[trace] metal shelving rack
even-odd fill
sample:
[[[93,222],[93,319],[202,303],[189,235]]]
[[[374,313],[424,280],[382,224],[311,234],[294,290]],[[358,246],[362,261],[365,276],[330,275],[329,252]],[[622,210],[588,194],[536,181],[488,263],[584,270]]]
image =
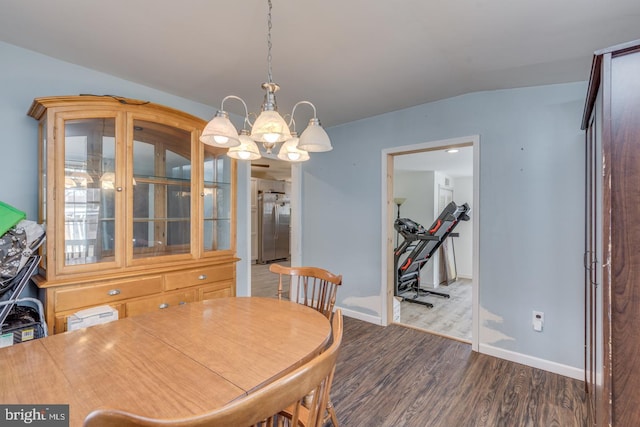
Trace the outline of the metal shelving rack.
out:
[[[19,343],[24,341],[24,336],[23,332],[33,329],[32,335],[28,334],[30,340],[43,337],[47,335],[47,327],[44,315],[44,309],[41,301],[35,298],[27,297],[20,297],[31,277],[36,273],[41,257],[37,255],[32,255],[23,267],[4,287],[0,296],[0,335],[12,332],[14,336],[13,339],[13,344]],[[4,324],[12,309],[19,303],[31,303],[35,305],[39,317],[38,321],[28,324],[14,326]]]

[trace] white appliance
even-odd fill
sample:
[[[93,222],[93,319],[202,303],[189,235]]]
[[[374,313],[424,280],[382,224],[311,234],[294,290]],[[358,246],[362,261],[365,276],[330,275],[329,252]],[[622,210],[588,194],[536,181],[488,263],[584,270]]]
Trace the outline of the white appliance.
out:
[[[104,305],[79,311],[75,313],[67,318],[67,331],[71,331],[95,325],[106,323],[113,321],[118,320],[118,311],[108,305]]]

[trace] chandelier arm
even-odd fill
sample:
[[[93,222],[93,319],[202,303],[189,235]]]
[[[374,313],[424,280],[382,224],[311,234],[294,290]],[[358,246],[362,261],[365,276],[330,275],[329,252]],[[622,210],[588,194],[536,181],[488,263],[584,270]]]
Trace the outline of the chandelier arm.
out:
[[[245,118],[245,123],[246,123],[251,127],[249,128],[253,128],[254,123],[258,116],[257,113],[253,112],[250,113],[249,112]],[[250,120],[250,116],[253,115],[254,117],[254,122],[253,124]]]
[[[312,102],[304,100],[300,101],[295,104],[292,110],[291,117],[291,119],[288,124],[289,128],[293,122],[295,126],[295,124],[294,119],[293,121],[295,111],[298,106],[302,104],[306,104],[310,105],[313,109],[313,118],[317,118],[317,113],[316,108]]]
[[[237,96],[233,95],[229,95],[222,99],[220,110],[225,112],[224,107],[224,103],[229,99],[234,99],[238,100],[243,104],[245,112],[245,114],[243,122],[243,129],[244,127],[244,123],[248,123],[251,128],[253,125],[249,119],[249,115],[248,108],[244,100],[241,98]]]
[[[292,114],[285,114],[284,113],[283,118],[287,124],[287,125],[292,132],[296,130],[295,127],[295,121],[293,117],[293,111]],[[287,117],[289,117],[289,121],[287,123]],[[293,128],[292,126],[293,124]]]
[[[245,111],[245,118],[248,117],[248,108],[244,100],[241,98],[237,96],[233,95],[229,95],[224,98],[223,98],[220,109],[224,111],[224,103],[229,99],[234,99],[238,100],[243,104]]]

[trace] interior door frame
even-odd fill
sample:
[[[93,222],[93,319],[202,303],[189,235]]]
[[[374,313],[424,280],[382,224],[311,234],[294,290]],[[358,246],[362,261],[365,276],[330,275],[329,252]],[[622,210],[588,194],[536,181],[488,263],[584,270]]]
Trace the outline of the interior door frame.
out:
[[[395,217],[395,206],[393,200],[394,157],[400,155],[439,150],[456,147],[473,146],[473,199],[471,209],[473,220],[472,231],[473,235],[472,256],[472,271],[473,277],[472,300],[472,350],[479,352],[479,291],[480,287],[479,260],[480,235],[479,231],[480,215],[479,193],[480,183],[480,135],[474,135],[463,137],[432,141],[418,144],[394,147],[382,150],[381,157],[381,165],[382,169],[381,178],[381,229],[383,238],[381,242],[381,268],[380,272],[381,282],[381,322],[383,326],[388,325],[393,318],[394,279],[393,274],[393,254],[395,234],[393,224]]]
[[[238,190],[239,194],[244,195],[244,201],[246,208],[244,211],[245,217],[243,222],[239,217],[238,224],[238,228],[242,223],[247,231],[244,241],[244,245],[238,244],[237,249],[238,257],[242,260],[237,264],[236,293],[239,296],[251,296],[252,283],[251,282],[251,270],[252,266],[251,257],[251,247],[252,243],[251,234],[252,227],[251,220],[251,165],[247,162],[243,162],[245,164],[238,167]],[[302,265],[302,253],[301,249],[302,243],[301,227],[302,221],[302,168],[300,163],[293,163],[291,166],[291,182],[290,205],[291,210],[290,225],[290,243],[291,265]],[[240,188],[241,184],[245,186],[242,190]]]

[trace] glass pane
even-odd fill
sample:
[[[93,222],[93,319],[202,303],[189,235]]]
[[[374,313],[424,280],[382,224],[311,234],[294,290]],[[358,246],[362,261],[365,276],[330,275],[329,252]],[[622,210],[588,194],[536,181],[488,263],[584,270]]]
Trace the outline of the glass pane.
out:
[[[204,169],[204,210],[203,214],[204,222],[203,226],[204,228],[203,239],[205,251],[223,250],[227,250],[231,248],[231,186],[230,168],[231,164],[229,157],[223,154],[214,154],[205,150]]]
[[[191,219],[191,157],[190,153],[191,139],[190,132],[157,123],[135,120],[134,125],[133,167],[134,175],[133,208],[134,212],[133,233],[133,248],[134,258],[140,258],[172,254],[190,253]]]
[[[65,122],[65,173],[64,177],[65,229],[64,255],[66,265],[90,264],[114,260],[115,202],[114,178],[115,166],[115,118],[93,119],[73,120]]]

